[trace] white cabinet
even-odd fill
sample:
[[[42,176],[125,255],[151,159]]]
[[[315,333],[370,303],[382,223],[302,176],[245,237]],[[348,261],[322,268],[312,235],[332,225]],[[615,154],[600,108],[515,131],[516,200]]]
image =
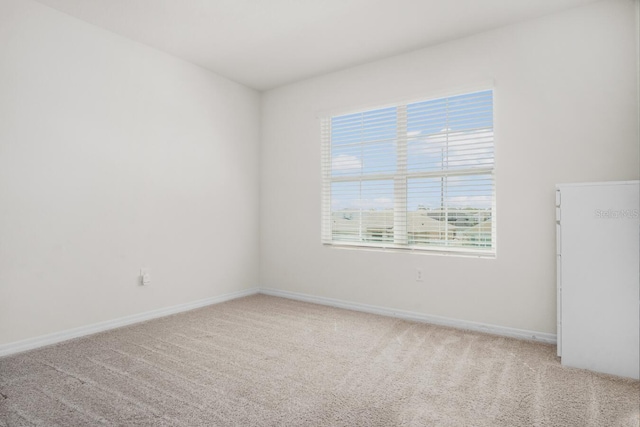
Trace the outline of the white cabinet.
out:
[[[640,375],[640,258],[639,197],[640,187],[638,181],[558,185],[556,197],[557,240],[558,332],[558,352],[563,365],[638,379]]]

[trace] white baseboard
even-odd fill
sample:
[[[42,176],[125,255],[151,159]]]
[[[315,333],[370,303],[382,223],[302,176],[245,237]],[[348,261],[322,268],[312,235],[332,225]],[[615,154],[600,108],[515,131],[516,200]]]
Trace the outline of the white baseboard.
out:
[[[393,317],[414,321],[439,325],[480,332],[509,337],[523,339],[552,344],[556,344],[557,339],[555,334],[545,333],[474,322],[401,310],[392,309],[378,306],[351,302],[330,298],[316,296],[300,293],[267,288],[260,288],[260,293],[273,296],[308,302],[341,308]]]
[[[53,333],[11,343],[0,345],[0,357],[17,353],[112,329],[178,313],[259,293],[296,300],[392,317],[445,326],[546,343],[556,344],[556,335],[552,334],[511,328],[413,312],[316,296],[300,293],[267,288],[253,288],[196,301],[127,316],[115,319]]]
[[[174,314],[243,297],[259,293],[259,288],[253,288],[230,293],[169,307],[163,308],[106,321],[53,333],[11,343],[0,345],[0,357],[25,351],[100,332],[124,326]]]

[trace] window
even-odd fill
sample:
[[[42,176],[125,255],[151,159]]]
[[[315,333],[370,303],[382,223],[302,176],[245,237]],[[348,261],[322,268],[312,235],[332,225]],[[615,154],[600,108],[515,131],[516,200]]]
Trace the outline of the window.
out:
[[[322,240],[325,244],[443,251],[450,252],[495,254],[496,231],[494,176],[493,90],[476,92],[342,115],[322,118]]]

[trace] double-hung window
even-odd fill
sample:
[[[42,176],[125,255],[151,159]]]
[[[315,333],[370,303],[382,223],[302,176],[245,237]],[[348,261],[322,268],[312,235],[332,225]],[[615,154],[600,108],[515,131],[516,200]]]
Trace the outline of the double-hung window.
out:
[[[494,255],[496,246],[496,231],[494,169],[493,90],[475,92],[322,118],[322,240],[323,244],[440,251]]]

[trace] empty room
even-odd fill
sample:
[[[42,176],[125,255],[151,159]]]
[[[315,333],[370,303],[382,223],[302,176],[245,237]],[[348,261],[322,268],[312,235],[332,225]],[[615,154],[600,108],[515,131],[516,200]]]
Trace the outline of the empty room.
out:
[[[0,426],[557,426],[640,427],[640,189],[640,0],[0,0]]]

